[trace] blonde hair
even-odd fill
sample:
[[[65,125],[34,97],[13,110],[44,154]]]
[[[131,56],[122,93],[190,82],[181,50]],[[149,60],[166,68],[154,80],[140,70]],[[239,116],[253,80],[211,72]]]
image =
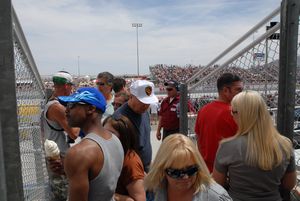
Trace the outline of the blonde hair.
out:
[[[145,177],[145,188],[151,191],[155,191],[159,188],[162,188],[166,175],[165,170],[168,168],[178,168],[178,169],[186,167],[185,161],[190,158],[199,166],[199,170],[196,176],[196,180],[193,186],[195,193],[199,191],[204,189],[206,185],[208,185],[213,181],[210,175],[207,167],[196,146],[190,139],[182,134],[172,134],[166,138],[162,143],[152,164],[150,170],[149,174]]]
[[[252,91],[245,91],[240,93],[234,97],[231,103],[233,111],[238,111],[235,115],[238,126],[237,134],[233,138],[243,135],[247,135],[247,142],[246,163],[251,166],[258,167],[263,170],[271,170],[275,166],[277,166],[281,164],[284,158],[284,154],[289,159],[291,155],[292,149],[291,143],[289,139],[279,134],[279,133],[274,126],[273,122],[264,100],[258,92]]]

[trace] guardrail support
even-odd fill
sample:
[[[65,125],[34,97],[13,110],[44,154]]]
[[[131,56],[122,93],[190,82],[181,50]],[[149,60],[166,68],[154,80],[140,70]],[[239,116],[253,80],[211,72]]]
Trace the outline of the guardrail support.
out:
[[[281,7],[281,18],[280,41],[280,50],[279,57],[280,55],[279,66],[279,83],[278,102],[277,123],[277,127],[279,132],[292,140],[293,139],[294,121],[295,94],[296,88],[296,79],[297,57],[298,32],[299,20],[300,0],[283,0]]]
[[[180,84],[180,118],[180,133],[187,135],[188,133],[188,114],[187,116],[188,110],[188,102],[187,85],[185,84]]]
[[[14,57],[12,13],[12,7],[11,0],[1,0],[0,3],[0,76],[0,112],[1,116],[0,121],[0,201],[23,201],[24,199],[22,180],[21,163],[19,142],[17,110],[15,80]]]

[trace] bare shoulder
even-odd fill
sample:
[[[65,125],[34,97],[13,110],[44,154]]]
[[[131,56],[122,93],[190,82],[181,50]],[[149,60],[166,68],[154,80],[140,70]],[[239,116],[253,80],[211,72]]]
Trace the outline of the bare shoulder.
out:
[[[57,119],[55,117],[59,116],[63,116],[61,115],[65,116],[65,109],[66,111],[65,107],[58,102],[56,103],[51,105],[48,110],[47,112],[47,116],[49,119],[53,120]]]
[[[91,140],[86,139],[84,140],[83,140],[79,143],[69,149],[67,153],[66,158],[68,157],[72,157],[72,159],[76,159],[80,160],[87,159],[85,160],[92,159],[95,157],[98,158],[99,156],[99,154],[103,156],[102,150],[101,149],[98,145],[98,144]]]
[[[58,102],[53,104],[49,107],[48,112],[52,112],[65,111],[65,107]]]
[[[80,169],[80,167],[84,169],[88,169],[92,168],[96,161],[101,164],[102,163],[104,158],[103,153],[101,149],[94,141],[88,140],[83,140],[78,144],[70,148],[67,153],[65,159],[65,163],[66,169],[69,167],[73,168],[74,167],[78,167],[76,168]]]

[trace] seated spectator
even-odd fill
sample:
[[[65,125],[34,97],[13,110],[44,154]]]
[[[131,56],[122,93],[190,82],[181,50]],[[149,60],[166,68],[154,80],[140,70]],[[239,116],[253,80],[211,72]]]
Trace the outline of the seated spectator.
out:
[[[147,190],[154,191],[155,195],[155,201],[179,201],[185,200],[218,201],[227,201],[231,199],[225,190],[212,179],[206,166],[195,144],[187,137],[181,134],[174,134],[169,136],[163,141],[151,166],[150,171],[145,180],[145,186]]]
[[[122,115],[118,115],[112,116],[104,120],[103,124],[105,128],[115,134],[120,140],[123,147],[125,156],[124,157],[123,167],[118,182],[114,199],[118,201],[124,200],[124,198],[131,198],[138,201],[145,201],[146,197],[144,187],[144,170],[142,162],[140,158],[137,153],[138,151],[138,141],[137,134],[136,130],[130,120],[126,117]]]
[[[266,105],[263,99],[258,92],[252,91],[244,91],[235,96],[231,102],[232,108],[231,112],[235,121],[238,126],[237,134],[229,139],[223,140],[220,145],[217,153],[213,173],[214,179],[222,186],[228,186],[229,195],[235,200],[260,201],[277,201],[282,200],[279,189],[281,184],[283,189],[290,190],[296,185],[296,177],[294,156],[291,141],[279,133],[274,126]]]

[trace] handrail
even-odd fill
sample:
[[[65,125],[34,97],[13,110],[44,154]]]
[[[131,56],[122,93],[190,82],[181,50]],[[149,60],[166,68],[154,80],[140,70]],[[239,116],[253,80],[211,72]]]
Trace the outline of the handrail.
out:
[[[30,49],[23,31],[22,29],[16,13],[13,7],[12,11],[13,29],[14,39],[19,43],[23,53],[25,54],[26,58],[24,61],[24,62],[28,62],[28,64],[34,75],[37,81],[39,86],[44,94],[45,94],[45,88],[42,80],[37,68],[36,64],[34,60]]]
[[[218,61],[235,48],[239,45],[245,40],[254,32],[260,28],[264,25],[274,17],[280,13],[280,7],[278,7],[271,13],[262,20],[256,25],[247,32],[240,38],[236,41],[230,46],[226,49],[220,54],[205,66],[204,69],[208,68],[209,67]],[[195,74],[190,78],[186,81],[189,84],[199,76],[203,70],[201,70]]]

